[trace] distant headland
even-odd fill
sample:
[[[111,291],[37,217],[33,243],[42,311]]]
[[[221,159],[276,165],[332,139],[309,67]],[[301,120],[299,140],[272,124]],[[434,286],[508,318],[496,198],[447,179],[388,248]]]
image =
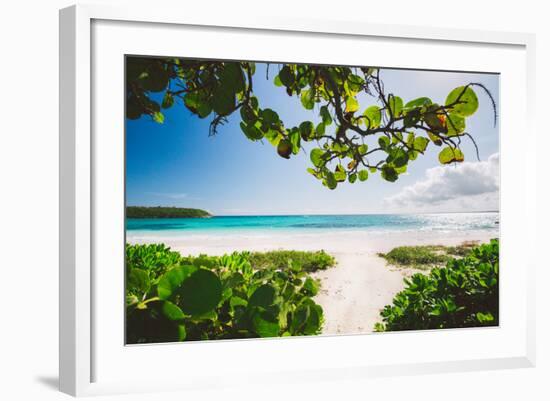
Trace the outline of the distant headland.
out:
[[[210,213],[204,210],[191,208],[169,207],[155,206],[157,207],[133,206],[126,206],[126,217],[129,218],[204,218],[213,217]]]

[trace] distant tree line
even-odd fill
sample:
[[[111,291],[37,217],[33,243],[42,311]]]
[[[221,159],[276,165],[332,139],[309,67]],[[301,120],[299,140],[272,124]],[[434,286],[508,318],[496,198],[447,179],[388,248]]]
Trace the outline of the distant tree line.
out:
[[[159,206],[155,207],[131,206],[126,207],[126,217],[129,218],[198,218],[211,217],[211,214],[205,210],[189,208],[169,207],[163,207]]]

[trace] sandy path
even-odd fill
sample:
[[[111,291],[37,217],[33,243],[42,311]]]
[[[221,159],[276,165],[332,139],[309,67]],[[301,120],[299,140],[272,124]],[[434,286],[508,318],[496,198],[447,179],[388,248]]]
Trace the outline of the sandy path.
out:
[[[383,307],[391,302],[395,294],[404,288],[403,278],[409,272],[405,270],[398,270],[387,266],[385,260],[369,252],[359,252],[352,254],[334,254],[339,264],[334,268],[315,273],[314,276],[320,279],[322,284],[322,289],[315,299],[323,308],[325,315],[325,323],[323,329],[323,334],[336,334],[343,333],[348,334],[373,332],[374,325],[380,318],[380,311]]]

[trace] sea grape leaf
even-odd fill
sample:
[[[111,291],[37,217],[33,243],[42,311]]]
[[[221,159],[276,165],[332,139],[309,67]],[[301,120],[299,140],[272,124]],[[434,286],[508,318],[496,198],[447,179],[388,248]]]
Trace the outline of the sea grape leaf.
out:
[[[268,284],[264,284],[257,288],[251,296],[248,301],[249,306],[258,306],[266,308],[274,303],[276,294],[276,291],[274,287]]]
[[[292,319],[290,325],[291,333],[295,334],[301,331],[305,325],[309,317],[310,311],[309,307],[306,305],[299,305],[293,314]]]
[[[238,306],[240,306],[247,307],[248,303],[245,299],[242,298],[237,296],[234,296],[230,298],[230,307],[233,309]]]
[[[314,108],[315,101],[314,100],[314,93],[311,89],[307,89],[307,90],[302,91],[300,99],[302,104],[304,108],[310,110]]]
[[[368,145],[364,144],[360,145],[359,144],[358,150],[359,154],[363,156],[367,154],[368,150]]]
[[[235,109],[236,94],[243,91],[245,86],[244,77],[243,73],[238,63],[232,62],[226,62],[219,75],[219,84],[214,89],[212,94],[211,103],[213,110],[220,115],[228,115]]]
[[[317,139],[318,138],[322,137],[325,133],[325,124],[321,122],[317,125],[315,131]]]
[[[322,309],[318,304],[314,304],[312,300],[309,306],[309,315],[304,328],[304,334],[308,335],[312,335],[317,334],[321,327],[323,313]]]
[[[424,137],[416,137],[414,140],[413,145],[414,143],[414,148],[416,151],[423,152],[425,151],[428,145],[429,141],[430,140]]]
[[[214,321],[218,319],[218,314],[214,311],[216,310],[210,310],[210,311],[200,314],[193,315],[191,318],[192,321],[198,322],[206,320]]]
[[[309,140],[310,138],[311,140],[314,135],[314,126],[312,122],[310,121],[303,121],[299,126],[299,132],[301,136],[304,140]]]
[[[280,79],[280,80],[284,86],[290,86],[294,83],[295,77],[291,70],[290,69],[286,64],[281,70],[278,75]]]
[[[162,312],[164,316],[170,320],[180,320],[184,318],[185,316],[181,309],[176,305],[173,303],[169,301],[164,301],[162,307]]]
[[[398,175],[401,174],[405,173],[407,170],[408,165],[404,165],[400,167],[396,167],[395,170],[398,174]]]
[[[320,109],[320,115],[322,119],[323,124],[326,125],[330,125],[332,122],[332,118],[328,109],[327,106],[322,106]]]
[[[317,148],[315,148],[311,150],[310,154],[310,158],[314,166],[319,167],[323,164],[323,160],[322,158],[325,152],[321,149]]]
[[[378,138],[378,141],[380,148],[385,149],[390,145],[390,139],[386,136],[383,135]]]
[[[183,312],[190,315],[196,315],[203,314],[212,310],[218,305],[222,297],[222,285],[220,280],[216,274],[209,270],[203,269],[198,269],[186,278],[181,286],[177,291],[181,298],[180,302],[180,306]]]
[[[446,99],[446,105],[450,105],[458,101],[460,102],[452,107],[452,111],[458,115],[463,117],[467,117],[472,115],[477,111],[479,104],[477,96],[473,89],[471,87],[459,86],[450,92]]]
[[[149,275],[145,270],[137,268],[131,268],[128,274],[127,281],[127,291],[131,292],[146,293],[149,291],[151,285]]]
[[[436,146],[441,146],[442,144],[442,140],[438,136],[433,133],[429,131],[427,131],[428,136],[431,140]]]
[[[391,166],[387,164],[382,165],[381,173],[382,177],[387,181],[391,182],[395,182],[398,178],[398,176],[397,172],[394,167]]]
[[[290,142],[292,146],[292,153],[295,154],[299,154],[301,139],[300,132],[297,130],[291,132],[289,136],[290,138]]]
[[[184,103],[187,108],[192,112],[197,114],[200,118],[204,118],[208,116],[212,111],[212,106],[206,97],[202,92],[190,92],[185,95],[184,99]]]
[[[430,99],[426,97],[421,97],[410,101],[405,104],[404,108],[406,109],[410,109],[429,105],[432,103],[431,99]]]
[[[403,149],[399,148],[393,148],[391,154],[389,158],[394,166],[397,167],[401,167],[407,164],[409,159],[408,155]]]
[[[190,265],[185,265],[183,266],[177,266],[169,270],[161,276],[157,285],[157,293],[160,299],[164,300],[169,298],[176,289],[182,284],[184,280],[197,270],[197,267]]]
[[[143,107],[134,96],[130,96],[127,100],[126,107],[126,117],[132,120],[134,120],[140,118],[141,116],[145,111]]]
[[[364,169],[365,170],[361,170],[358,172],[358,176],[359,180],[363,182],[367,180],[369,175],[368,171]]]
[[[447,147],[440,152],[438,157],[441,164],[449,164],[453,162],[460,162],[464,161],[464,157],[463,153],[460,149],[456,148]]]
[[[169,78],[169,74],[162,64],[158,62],[151,62],[148,69],[147,73],[140,76],[143,78],[139,79],[144,89],[148,91],[155,92],[160,92],[164,90],[168,84]]]
[[[331,171],[327,171],[325,175],[325,180],[328,188],[332,190],[336,188],[337,186],[337,182],[336,178],[332,172]]]
[[[379,107],[374,105],[369,107],[365,110],[363,114],[366,118],[366,122],[367,128],[372,129],[378,128],[380,126],[381,118],[381,112]]]
[[[178,339],[179,341],[183,341],[185,340],[187,336],[186,327],[184,324],[179,324],[178,327]]]
[[[390,109],[387,112],[388,116],[395,118],[399,117],[400,116],[403,109],[403,101],[400,97],[392,95],[390,95],[388,99],[388,104]],[[391,114],[390,116],[390,111],[391,109]]]
[[[277,147],[283,137],[278,131],[272,130],[270,129],[264,136],[270,143],[272,146]]]
[[[403,120],[404,127],[406,128],[411,127],[415,125],[420,121],[421,115],[419,109],[414,109],[407,111]]]
[[[362,90],[362,86],[365,82],[363,78],[359,76],[354,74],[350,74],[347,78],[347,85],[350,91],[354,93],[357,93]]]
[[[334,176],[337,182],[341,182],[345,181],[347,175],[345,170],[342,165],[338,165],[334,173]]]
[[[156,113],[155,111],[152,115],[153,120],[157,123],[162,124],[164,123],[164,115],[162,112],[158,111]]]
[[[227,115],[234,109],[235,105],[235,93],[231,90],[232,89],[225,87],[221,82],[218,87],[214,89],[212,97],[211,102],[212,107],[215,112],[220,115]]]
[[[224,67],[220,75],[220,83],[225,86],[229,89],[235,94],[241,92],[245,89],[245,80],[244,75],[239,63],[235,62],[225,62]]]
[[[128,57],[126,60],[126,76],[128,80],[136,80],[140,78],[144,73],[147,74],[146,71],[152,60],[150,59],[136,58],[132,57]]]
[[[274,111],[272,109],[266,108],[261,111],[261,114],[264,121],[268,124],[272,125],[278,123],[280,119],[279,118],[278,114]]]
[[[263,133],[254,125],[248,125],[242,121],[241,120],[240,125],[241,129],[247,138],[254,141],[259,140],[263,138]]]
[[[278,336],[280,329],[277,319],[272,316],[267,312],[258,310],[253,316],[252,321],[255,332],[261,337],[274,337]]]
[[[316,296],[319,290],[319,283],[310,277],[307,277],[303,284],[302,288],[307,296]]]
[[[354,96],[349,96],[346,100],[346,105],[345,112],[348,113],[352,113],[356,112],[359,108],[359,104],[357,100]]]
[[[463,133],[466,127],[465,118],[455,113],[448,114],[447,123],[447,130],[448,128],[447,136],[451,137],[453,136],[457,136]]]

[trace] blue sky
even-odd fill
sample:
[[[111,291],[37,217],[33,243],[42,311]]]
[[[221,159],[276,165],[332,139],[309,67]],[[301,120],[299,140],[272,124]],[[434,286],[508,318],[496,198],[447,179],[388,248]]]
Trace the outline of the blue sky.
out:
[[[165,124],[156,124],[147,117],[126,121],[126,184],[128,205],[197,207],[218,215],[372,213],[474,211],[498,209],[498,127],[493,126],[492,108],[488,97],[478,91],[480,105],[476,114],[467,119],[467,129],[475,138],[479,147],[481,163],[477,162],[473,146],[467,142],[463,147],[467,162],[456,166],[439,166],[437,159],[438,149],[431,144],[426,155],[409,164],[408,172],[393,184],[382,180],[378,174],[371,175],[366,182],[345,183],[332,192],[305,171],[310,166],[309,153],[301,153],[288,160],[281,158],[268,142],[250,142],[239,128],[240,116],[233,115],[214,138],[207,135],[211,118],[202,120],[191,114],[181,103],[165,111]],[[479,82],[487,86],[497,100],[498,107],[499,90],[498,75],[382,69],[381,75],[387,93],[393,93],[403,98],[405,102],[420,96],[428,96],[435,102],[443,103],[448,93],[455,87],[471,82]],[[283,89],[273,86],[272,79],[277,67],[270,65],[270,78],[266,81],[266,65],[258,63],[253,88],[263,108],[269,107],[277,111],[288,128],[306,120],[318,120],[318,110],[306,111],[295,97],[289,98]],[[374,103],[372,99],[360,98],[361,110]]]

